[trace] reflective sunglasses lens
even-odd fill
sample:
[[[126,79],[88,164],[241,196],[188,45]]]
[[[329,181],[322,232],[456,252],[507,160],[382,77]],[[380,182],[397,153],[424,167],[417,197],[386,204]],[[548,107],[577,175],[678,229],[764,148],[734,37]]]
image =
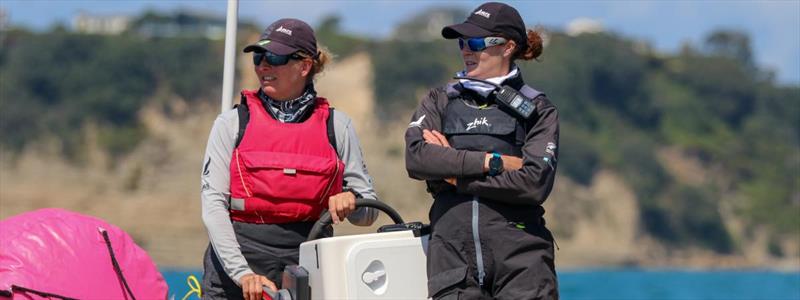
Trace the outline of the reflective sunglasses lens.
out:
[[[469,47],[470,51],[477,52],[482,51],[487,48],[485,43],[484,38],[470,38],[465,40],[461,38],[458,39],[459,47],[459,48],[463,50],[465,46],[465,42],[468,47]]]
[[[269,64],[273,66],[278,66],[287,64],[290,58],[290,55],[278,55],[273,53],[267,52],[266,57],[268,65]]]
[[[253,64],[256,66],[260,65],[265,53],[263,52],[253,52]]]
[[[466,41],[471,51],[481,51],[487,48],[485,44],[484,38],[472,38]]]
[[[253,52],[253,63],[257,66],[261,64],[262,60],[266,60],[267,64],[274,66],[279,66],[287,64],[290,58],[290,55],[279,55],[269,52]]]

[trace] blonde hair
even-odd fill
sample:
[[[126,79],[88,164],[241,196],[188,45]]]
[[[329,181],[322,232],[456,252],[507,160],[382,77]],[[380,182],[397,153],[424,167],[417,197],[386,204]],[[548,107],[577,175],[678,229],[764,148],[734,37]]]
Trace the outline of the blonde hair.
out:
[[[311,71],[309,72],[308,81],[315,79],[316,75],[322,72],[327,64],[332,61],[333,55],[326,47],[318,45],[318,53],[317,58],[311,57],[312,63]]]

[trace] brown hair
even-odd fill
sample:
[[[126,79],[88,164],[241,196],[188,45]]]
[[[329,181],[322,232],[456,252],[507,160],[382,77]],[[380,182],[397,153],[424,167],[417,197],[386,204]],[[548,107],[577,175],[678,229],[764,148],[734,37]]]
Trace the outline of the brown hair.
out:
[[[527,31],[527,39],[525,47],[521,47],[518,46],[516,51],[512,57],[512,60],[520,59],[525,60],[530,60],[538,58],[542,54],[543,50],[543,40],[541,36],[540,29],[535,30],[529,29]]]

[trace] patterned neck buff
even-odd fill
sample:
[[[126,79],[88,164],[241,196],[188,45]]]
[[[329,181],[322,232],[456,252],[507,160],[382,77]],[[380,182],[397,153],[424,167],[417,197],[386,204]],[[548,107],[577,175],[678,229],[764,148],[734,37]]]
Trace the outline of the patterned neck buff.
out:
[[[460,79],[459,81],[461,85],[465,88],[475,91],[483,97],[487,97],[495,88],[494,86],[482,82]],[[511,70],[508,74],[502,76],[485,79],[488,81],[498,84],[502,84],[506,80],[518,76],[519,71],[517,66],[513,66]],[[466,72],[467,71],[463,70],[455,74],[457,76],[461,77],[466,76]]]
[[[312,111],[314,106],[317,94],[312,84],[306,85],[305,92],[299,97],[291,100],[283,101],[278,101],[273,99],[268,96],[260,89],[258,95],[272,117],[281,122],[286,123],[293,123],[302,122],[308,113]]]

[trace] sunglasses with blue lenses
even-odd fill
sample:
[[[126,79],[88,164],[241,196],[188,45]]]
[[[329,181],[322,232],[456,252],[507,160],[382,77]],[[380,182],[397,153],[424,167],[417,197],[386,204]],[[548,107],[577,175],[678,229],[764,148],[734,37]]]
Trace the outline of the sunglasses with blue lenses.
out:
[[[253,61],[254,65],[259,66],[264,59],[269,65],[274,66],[281,66],[287,64],[290,59],[299,60],[305,58],[297,53],[286,55],[280,55],[267,51],[258,51],[253,53]]]
[[[489,47],[505,44],[508,41],[504,38],[500,37],[486,37],[482,38],[468,38],[466,39],[462,38],[458,38],[459,48],[463,50],[466,44],[471,51],[476,52],[482,51]]]

